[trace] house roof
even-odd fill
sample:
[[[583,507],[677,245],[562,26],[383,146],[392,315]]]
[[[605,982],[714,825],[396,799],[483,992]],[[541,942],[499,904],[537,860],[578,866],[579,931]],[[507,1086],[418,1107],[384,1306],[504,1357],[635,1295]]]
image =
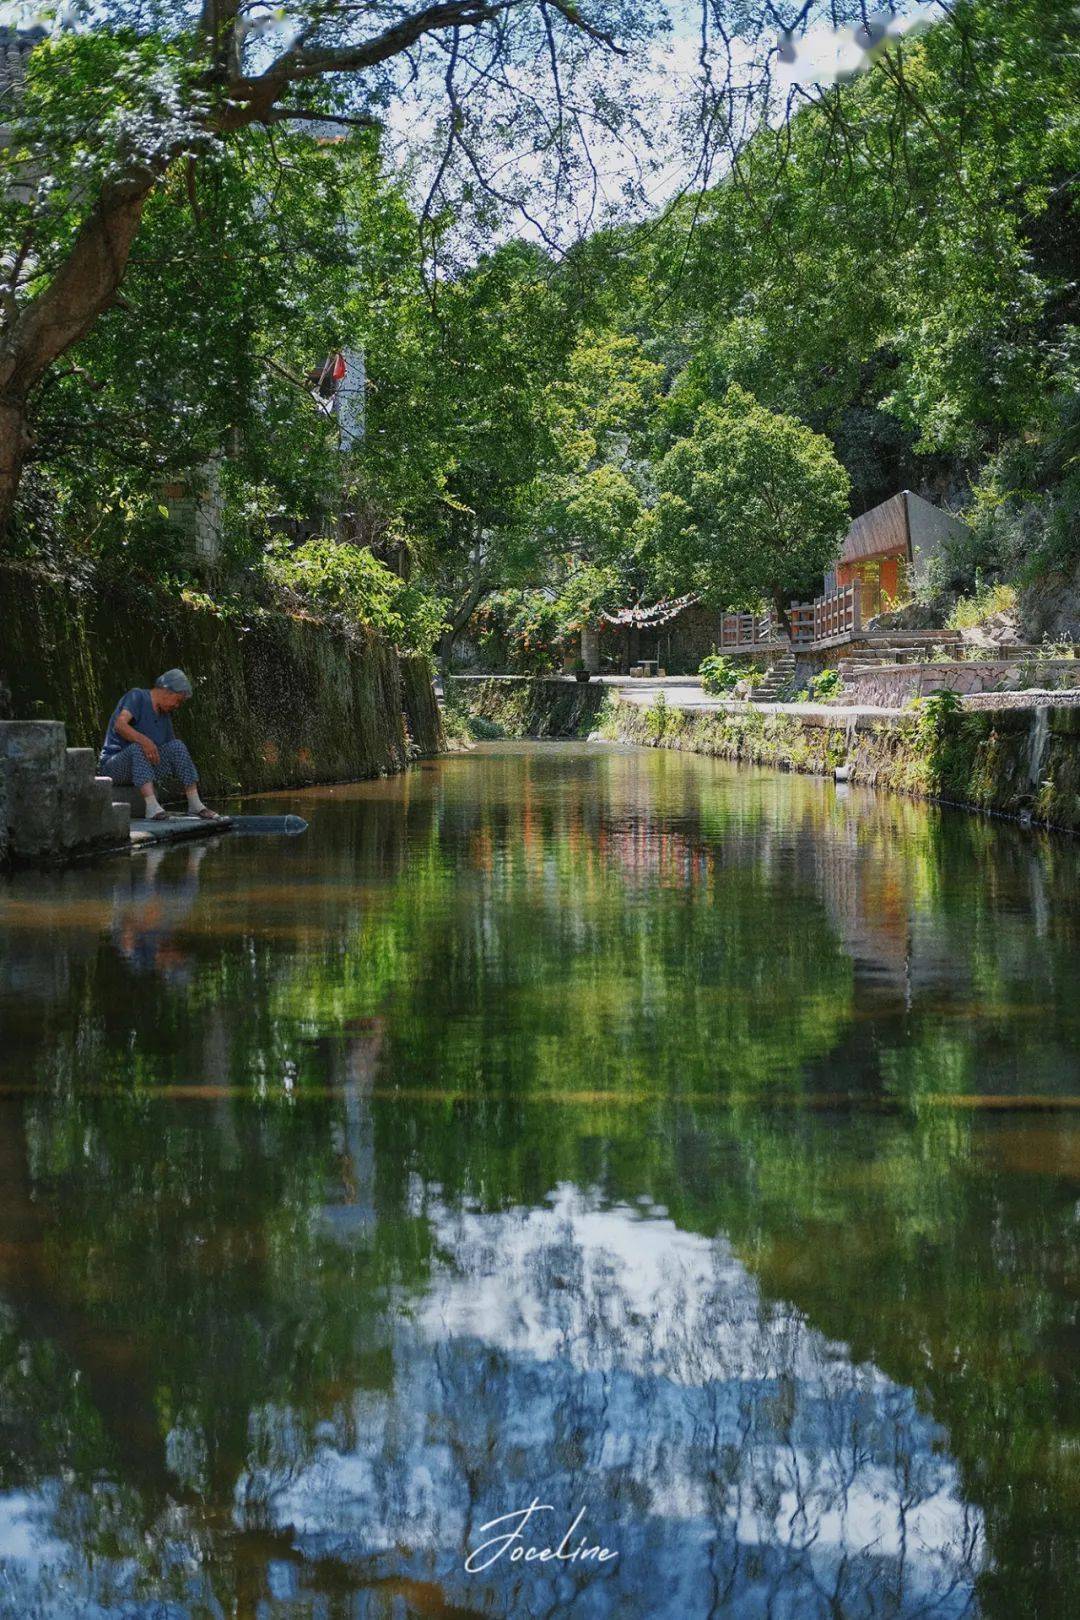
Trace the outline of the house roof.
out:
[[[909,540],[906,494],[904,490],[853,521],[844,540],[839,559],[841,564],[898,553],[908,554]]]
[[[966,526],[961,520],[910,491],[903,490],[855,520],[846,534],[838,561],[842,563],[902,554],[917,563],[926,560],[937,551],[948,536],[963,532]]]

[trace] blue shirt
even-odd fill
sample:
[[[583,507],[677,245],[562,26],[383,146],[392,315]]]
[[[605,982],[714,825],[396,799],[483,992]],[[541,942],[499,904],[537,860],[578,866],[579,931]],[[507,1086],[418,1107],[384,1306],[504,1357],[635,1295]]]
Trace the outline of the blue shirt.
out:
[[[170,714],[156,712],[150,691],[146,689],[131,689],[119,702],[110,719],[99,759],[103,763],[131,744],[116,731],[116,722],[122,710],[127,710],[131,716],[131,726],[160,747],[175,738]]]

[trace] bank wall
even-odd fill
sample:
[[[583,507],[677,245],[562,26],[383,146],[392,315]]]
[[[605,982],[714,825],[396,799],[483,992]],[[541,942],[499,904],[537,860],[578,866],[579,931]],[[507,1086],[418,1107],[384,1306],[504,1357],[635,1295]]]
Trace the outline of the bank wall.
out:
[[[922,709],[883,717],[847,710],[801,713],[751,708],[694,715],[661,705],[650,709],[615,700],[606,722],[610,734],[627,741],[824,775],[846,766],[850,781],[1013,816],[1069,830],[1080,830],[1080,706],[963,710],[932,702]]]
[[[603,708],[607,688],[597,682],[580,682],[566,678],[499,676],[474,677],[457,676],[450,678],[448,685],[450,698],[465,707],[469,716],[496,735],[512,737],[563,738],[582,736],[592,728]]]
[[[248,791],[364,777],[401,769],[412,756],[437,752],[444,742],[425,660],[403,659],[376,636],[349,635],[316,621],[262,611],[248,616],[223,616],[129,582],[91,588],[7,564],[0,567],[0,717],[23,719],[46,717],[66,722],[68,744],[98,749],[109,714],[119,697],[132,686],[148,685],[165,667],[182,666],[195,683],[195,694],[177,725],[197,760],[207,792]]]
[[[844,667],[844,701],[852,704],[901,708],[913,699],[944,689],[963,695],[1022,690],[1024,686],[1050,690],[1074,690],[1080,686],[1080,659],[1041,660],[1024,665],[1014,660],[979,660],[854,667],[856,660]]]

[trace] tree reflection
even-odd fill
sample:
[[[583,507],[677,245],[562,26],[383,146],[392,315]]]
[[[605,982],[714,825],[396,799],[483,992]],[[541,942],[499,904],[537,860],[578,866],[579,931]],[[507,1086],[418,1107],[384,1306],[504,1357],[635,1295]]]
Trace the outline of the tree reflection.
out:
[[[1076,1399],[1068,1355],[1072,1318],[1065,1282],[1076,1257],[1068,1115],[1040,1118],[1059,1173],[1034,1175],[1027,1117],[942,1108],[942,1098],[1076,1087],[1075,855],[895,800],[838,800],[820,784],[646,753],[510,749],[317,799],[308,840],[213,847],[197,866],[181,851],[150,872],[98,867],[12,885],[0,905],[0,1024],[3,1030],[0,1377],[3,1612],[232,1613],[699,1615],[1055,1614],[1075,1609]],[[620,1557],[601,1571],[501,1564],[481,1578],[461,1569],[482,1524],[539,1494],[563,1529],[579,1509]]]

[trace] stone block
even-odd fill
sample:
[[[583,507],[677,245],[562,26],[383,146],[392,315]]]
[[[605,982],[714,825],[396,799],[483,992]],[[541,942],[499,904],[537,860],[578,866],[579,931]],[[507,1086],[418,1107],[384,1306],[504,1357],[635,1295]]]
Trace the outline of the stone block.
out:
[[[131,818],[131,811],[129,805],[123,802],[110,801],[110,813],[111,833],[116,843],[121,844],[129,837]],[[108,778],[100,779],[107,782],[111,790],[113,785]]]
[[[130,824],[130,812],[126,803],[114,804],[114,785],[108,777],[96,775],[97,757],[92,749],[67,749],[65,761],[64,787],[60,809],[60,854],[80,853],[122,843]]]
[[[16,859],[50,858],[61,850],[61,809],[66,767],[66,733],[63,723],[56,721],[0,721],[0,758],[6,775],[9,854]]]

